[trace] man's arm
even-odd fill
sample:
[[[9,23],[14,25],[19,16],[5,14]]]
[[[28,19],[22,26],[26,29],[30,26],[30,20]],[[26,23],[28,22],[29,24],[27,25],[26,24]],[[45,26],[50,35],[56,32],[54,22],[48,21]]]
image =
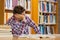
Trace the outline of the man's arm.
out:
[[[36,33],[40,34],[40,31],[39,30],[33,21],[28,17],[27,20],[29,26],[33,28]]]

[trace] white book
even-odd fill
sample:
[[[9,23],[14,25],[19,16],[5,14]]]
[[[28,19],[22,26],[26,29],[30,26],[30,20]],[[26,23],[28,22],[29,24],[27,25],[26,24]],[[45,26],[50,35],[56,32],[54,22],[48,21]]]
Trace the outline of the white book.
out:
[[[41,3],[41,13],[42,11],[42,1]]]
[[[5,0],[5,9],[7,9],[7,2],[9,1]]]
[[[49,3],[49,11],[51,14],[51,3]]]
[[[12,0],[6,0],[5,3],[5,7],[6,5],[5,9],[12,9]]]
[[[47,26],[47,33],[50,34],[51,34],[50,30],[50,26]]]
[[[25,6],[24,8],[26,9],[27,4],[26,6],[26,0],[24,0]]]
[[[12,0],[10,0],[10,5],[9,9],[12,9]]]
[[[16,5],[20,5],[20,0],[18,0],[18,4]]]
[[[6,2],[7,6],[6,4],[7,7],[5,8],[9,9],[9,5],[10,7],[9,2],[10,4],[9,0],[7,0],[7,4]]]
[[[32,1],[28,0],[28,10],[32,9],[31,8],[31,2]]]
[[[20,5],[25,8],[26,8],[26,0],[20,0]]]
[[[9,9],[9,0],[7,0],[7,9]]]
[[[48,15],[50,16],[50,23],[53,23],[53,14]]]
[[[10,7],[10,0],[8,0],[8,5],[7,6],[9,10]]]

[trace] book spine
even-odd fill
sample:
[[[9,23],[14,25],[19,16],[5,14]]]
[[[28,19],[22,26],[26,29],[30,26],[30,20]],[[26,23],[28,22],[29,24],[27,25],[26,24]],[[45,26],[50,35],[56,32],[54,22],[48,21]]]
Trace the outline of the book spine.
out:
[[[10,0],[10,9],[12,9],[12,0]]]
[[[16,5],[20,5],[20,0],[18,0],[18,4]]]
[[[51,3],[49,3],[49,11],[51,14]]]
[[[12,0],[12,6],[13,8],[18,5],[18,0]]]
[[[57,16],[53,15],[53,22],[55,25],[56,21],[56,17]]]
[[[50,23],[53,23],[53,16],[54,15],[50,14]]]
[[[51,34],[50,30],[50,26],[47,26],[47,33],[50,34]]]
[[[40,26],[40,30],[41,34],[44,34],[44,26],[40,25],[39,28]]]
[[[48,1],[46,7],[47,5],[47,12],[49,12],[49,3]]]
[[[31,4],[30,0],[28,0],[28,10],[30,10],[30,4]]]

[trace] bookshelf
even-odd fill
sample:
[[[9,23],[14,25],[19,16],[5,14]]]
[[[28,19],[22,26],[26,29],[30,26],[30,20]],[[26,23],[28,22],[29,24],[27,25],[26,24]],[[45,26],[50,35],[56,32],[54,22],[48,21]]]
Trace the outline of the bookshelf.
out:
[[[0,11],[1,14],[0,19],[1,17],[0,22],[1,20],[0,24],[6,24],[7,20],[13,15],[13,8],[18,5],[20,5],[26,9],[25,13],[30,15],[31,11],[30,12],[30,7],[31,3],[30,5],[30,0],[4,0],[0,1],[1,2],[0,5],[1,6],[0,9],[1,9],[3,10],[0,10],[1,12]]]
[[[41,31],[41,34],[57,34],[58,33],[58,3],[57,0],[31,0],[32,8],[31,9],[33,10],[31,11],[32,15],[31,16],[32,16],[32,20],[34,20],[36,24],[38,25],[39,30]],[[34,31],[32,31],[32,34],[35,34],[35,32]],[[33,30],[33,29],[32,29]]]

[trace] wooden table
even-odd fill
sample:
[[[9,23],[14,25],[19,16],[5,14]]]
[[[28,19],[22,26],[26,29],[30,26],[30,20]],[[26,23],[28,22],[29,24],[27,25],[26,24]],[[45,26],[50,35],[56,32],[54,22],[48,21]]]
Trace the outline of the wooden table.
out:
[[[33,35],[29,36],[31,35],[27,36],[25,34],[25,37],[19,37],[18,40],[60,40],[60,35],[53,35],[53,37],[49,35],[41,35],[39,38],[38,35]],[[12,40],[14,38],[12,37],[14,36],[10,35],[4,34],[6,35],[0,35],[0,40]],[[34,38],[34,36],[35,36],[35,37]],[[41,36],[42,36],[42,37],[41,38]]]

